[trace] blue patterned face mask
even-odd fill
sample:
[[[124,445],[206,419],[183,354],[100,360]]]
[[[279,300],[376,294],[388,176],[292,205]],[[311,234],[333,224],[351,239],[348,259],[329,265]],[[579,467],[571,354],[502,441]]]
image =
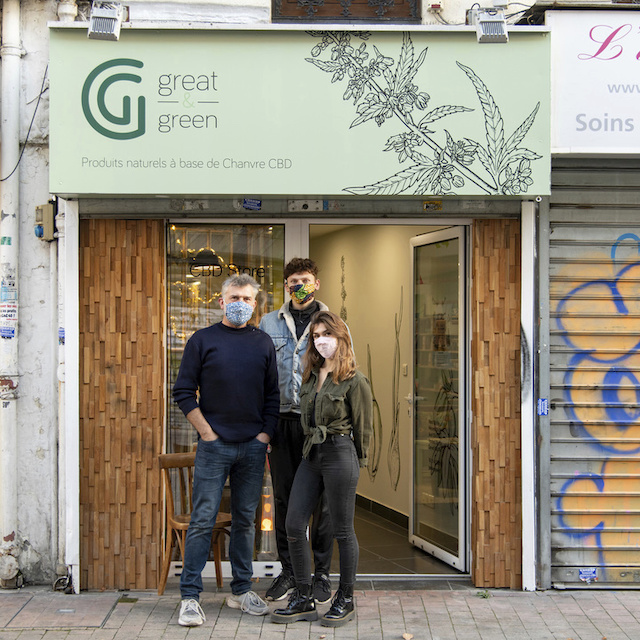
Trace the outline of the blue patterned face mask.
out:
[[[239,300],[224,305],[226,319],[235,326],[241,326],[247,323],[253,314],[254,309],[253,306],[241,300]]]

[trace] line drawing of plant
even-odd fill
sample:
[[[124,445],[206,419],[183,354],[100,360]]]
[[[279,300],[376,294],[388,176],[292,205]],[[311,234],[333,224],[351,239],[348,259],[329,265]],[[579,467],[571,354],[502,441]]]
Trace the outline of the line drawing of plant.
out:
[[[428,48],[423,49],[416,57],[411,35],[405,31],[397,62],[380,52],[376,46],[372,45],[375,55],[370,55],[366,46],[371,32],[307,31],[310,36],[321,39],[311,50],[311,58],[304,59],[324,72],[332,74],[331,83],[348,80],[342,100],[353,101],[357,115],[351,124],[350,129],[372,120],[380,127],[392,119],[399,120],[407,130],[388,138],[384,151],[396,151],[400,165],[409,159],[413,164],[386,178],[363,186],[347,187],[342,190],[355,195],[395,195],[406,193],[417,195],[453,195],[469,181],[473,183],[483,192],[490,195],[518,195],[526,192],[533,183],[531,163],[543,157],[521,145],[533,124],[540,107],[539,101],[529,115],[507,139],[502,114],[490,91],[473,69],[460,63],[455,62],[472,83],[480,103],[484,119],[486,146],[470,138],[456,139],[444,128],[444,142],[438,143],[435,137],[438,132],[431,128],[435,122],[456,114],[464,114],[475,110],[461,105],[443,105],[427,110],[432,97],[414,84],[418,71],[425,61]],[[425,112],[419,121],[414,120],[415,110]],[[328,50],[328,60],[320,57]],[[363,40],[358,47],[352,40]],[[428,151],[420,152],[419,147],[426,147]]]
[[[400,332],[402,324],[403,310],[403,286],[400,289],[400,303],[399,312],[395,314],[394,320],[395,330],[395,342],[392,373],[393,373],[392,384],[392,426],[388,448],[388,455],[387,462],[392,488],[396,491],[400,476],[401,461],[399,449],[399,415],[400,407],[399,394],[401,361],[400,346]]]
[[[345,273],[345,259],[344,254],[341,258],[341,300],[340,317],[346,324],[347,320],[347,310],[345,302],[346,301],[347,293],[345,285],[346,276]]]
[[[428,465],[430,471],[437,483],[437,487],[454,492],[453,496],[449,496],[449,507],[453,514],[458,507],[457,497],[458,491],[458,453],[459,439],[457,413],[458,399],[458,393],[454,382],[455,378],[455,372],[442,370],[441,375],[440,388],[437,393],[429,422],[429,432],[430,448]]]
[[[367,343],[367,365],[368,377],[372,393],[373,414],[372,427],[372,434],[369,455],[369,461],[367,468],[371,482],[374,481],[378,471],[381,454],[382,440],[383,431],[381,413],[375,394],[375,390],[372,373],[372,363],[370,345],[371,344]]]

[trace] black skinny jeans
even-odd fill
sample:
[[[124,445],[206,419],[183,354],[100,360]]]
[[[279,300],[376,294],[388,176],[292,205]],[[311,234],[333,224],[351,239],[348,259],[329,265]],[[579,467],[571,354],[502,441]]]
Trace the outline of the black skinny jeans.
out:
[[[308,459],[303,459],[298,468],[290,495],[286,526],[289,548],[295,580],[298,585],[311,585],[311,555],[306,536],[306,529],[314,507],[320,495],[324,490],[329,510],[334,536],[338,544],[340,559],[340,584],[351,585],[355,583],[359,552],[359,547],[354,527],[355,498],[359,474],[359,464],[354,444],[349,436],[329,435],[323,444],[313,446]]]

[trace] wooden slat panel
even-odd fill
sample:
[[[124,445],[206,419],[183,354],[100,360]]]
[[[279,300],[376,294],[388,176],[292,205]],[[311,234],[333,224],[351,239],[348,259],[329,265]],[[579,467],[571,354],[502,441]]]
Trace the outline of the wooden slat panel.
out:
[[[155,221],[87,220],[80,223],[80,320],[81,384],[80,395],[81,497],[81,589],[153,589],[157,587],[158,571],[157,561],[160,530],[157,456],[161,452],[164,424],[164,308],[165,304],[163,223]]]
[[[477,587],[496,587],[521,588],[521,473],[520,418],[520,225],[518,220],[475,221],[473,231],[472,354],[472,397],[473,419],[471,441],[473,464],[472,503],[472,578]]]

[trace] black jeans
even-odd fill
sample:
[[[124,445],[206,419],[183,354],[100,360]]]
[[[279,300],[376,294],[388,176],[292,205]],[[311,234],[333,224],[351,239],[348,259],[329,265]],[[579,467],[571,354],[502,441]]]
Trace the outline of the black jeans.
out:
[[[276,437],[272,443],[269,459],[274,492],[276,545],[283,572],[291,575],[293,571],[287,538],[286,521],[291,490],[296,472],[301,461],[304,437],[299,415],[293,413],[280,416]],[[328,507],[323,493],[313,505],[313,518],[310,531],[311,543],[314,556],[315,573],[329,575],[333,548],[333,534]]]
[[[313,508],[320,495],[324,490],[333,527],[333,533],[338,545],[340,557],[340,583],[346,585],[353,585],[355,581],[359,554],[359,547],[354,527],[355,498],[359,474],[359,464],[354,444],[349,436],[329,435],[324,443],[313,446],[308,459],[302,459],[295,477],[290,497],[286,525],[294,576],[299,585],[311,584],[311,561],[309,547],[306,538],[306,530]]]

